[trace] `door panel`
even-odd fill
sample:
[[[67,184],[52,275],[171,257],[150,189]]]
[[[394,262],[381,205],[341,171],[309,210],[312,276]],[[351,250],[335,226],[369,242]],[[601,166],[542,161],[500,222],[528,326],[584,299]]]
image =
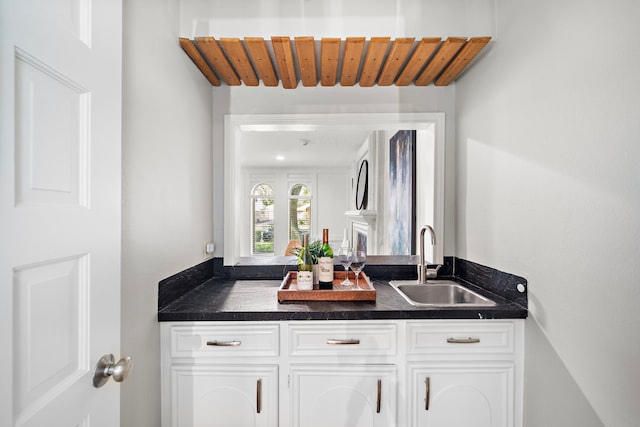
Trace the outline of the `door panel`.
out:
[[[291,413],[292,425],[296,427],[322,427],[326,426],[343,427],[387,427],[396,425],[396,366],[392,365],[315,365],[291,365]]]
[[[14,395],[18,412],[24,412],[40,402],[49,400],[57,394],[56,389],[84,375],[88,370],[87,362],[88,332],[87,328],[88,286],[88,256],[84,255],[14,269],[14,309],[16,313],[14,357]]]
[[[514,366],[510,363],[487,362],[486,364],[477,363],[473,364],[433,364],[429,366],[410,366],[411,388],[412,421],[411,425],[417,427],[437,427],[441,426],[460,427],[472,426],[485,427],[505,427],[514,425],[513,407],[510,396],[513,396],[514,378]]]
[[[174,389],[172,399],[174,405],[172,409],[173,417],[171,425],[175,427],[204,427],[208,426],[241,427],[276,427],[278,423],[278,379],[278,366],[254,366],[206,365],[196,367],[172,366],[172,382]]]
[[[90,99],[89,93],[78,84],[19,49],[16,52],[16,147],[16,204],[51,203],[86,206],[88,185],[87,168],[87,139]]]
[[[120,278],[121,60],[122,4],[116,0],[7,0],[0,4],[0,258],[0,341],[12,344],[0,347],[0,364],[10,373],[0,384],[0,426],[117,426],[119,422],[119,386],[112,381],[100,389],[92,387],[93,369],[102,354],[113,353],[119,356]]]

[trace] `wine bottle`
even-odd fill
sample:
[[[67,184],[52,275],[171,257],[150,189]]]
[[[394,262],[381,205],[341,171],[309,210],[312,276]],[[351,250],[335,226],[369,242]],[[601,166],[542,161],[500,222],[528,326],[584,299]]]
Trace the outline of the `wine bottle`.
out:
[[[333,250],[329,244],[328,229],[324,228],[323,231],[323,237],[320,255],[318,259],[319,279],[319,289],[332,289],[333,287],[334,270],[333,255]]]
[[[313,262],[311,254],[308,247],[308,235],[304,233],[303,237],[302,248],[299,257],[298,262],[297,285],[299,290],[313,290]]]

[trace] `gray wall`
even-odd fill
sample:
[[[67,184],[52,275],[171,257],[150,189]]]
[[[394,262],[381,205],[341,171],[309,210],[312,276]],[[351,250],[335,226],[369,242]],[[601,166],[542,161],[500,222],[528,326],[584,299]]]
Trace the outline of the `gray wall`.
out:
[[[525,426],[636,426],[640,417],[640,407],[637,403],[640,353],[640,313],[638,309],[640,266],[640,177],[637,162],[640,157],[640,81],[636,76],[640,63],[640,40],[637,19],[640,14],[640,3],[628,1],[497,1],[498,37],[491,50],[456,84],[457,144],[456,255],[529,278],[530,314],[526,330]]]
[[[130,377],[121,386],[121,425],[127,427],[156,427],[160,425],[160,374],[159,329],[157,319],[157,285],[160,280],[203,261],[204,242],[212,239],[211,185],[212,179],[211,117],[212,102],[210,85],[178,46],[177,3],[173,0],[127,0],[124,4],[123,111],[122,268],[122,353],[133,356],[135,366]]]

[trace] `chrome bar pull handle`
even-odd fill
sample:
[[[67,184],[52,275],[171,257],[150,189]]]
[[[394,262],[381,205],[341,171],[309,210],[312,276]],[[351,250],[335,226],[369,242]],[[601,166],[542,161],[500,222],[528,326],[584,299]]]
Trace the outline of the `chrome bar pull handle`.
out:
[[[326,343],[329,345],[356,345],[360,344],[360,340],[358,339],[327,339]]]
[[[457,338],[449,337],[451,338],[447,338],[447,343],[458,344],[471,344],[480,343],[480,338],[474,338],[470,337],[466,338]]]
[[[225,347],[234,346],[240,346],[242,341],[238,340],[224,341],[219,341],[215,340],[213,341],[207,341],[206,344],[208,346],[221,346]]]
[[[379,413],[381,412],[381,400],[382,384],[381,379],[378,379],[377,382],[377,399],[376,412]]]
[[[431,378],[427,377],[425,379],[425,392],[426,390],[425,397],[425,410],[427,411],[429,410],[430,400],[430,379]]]
[[[256,402],[257,414],[261,413],[262,405],[262,379],[257,379],[256,390]]]

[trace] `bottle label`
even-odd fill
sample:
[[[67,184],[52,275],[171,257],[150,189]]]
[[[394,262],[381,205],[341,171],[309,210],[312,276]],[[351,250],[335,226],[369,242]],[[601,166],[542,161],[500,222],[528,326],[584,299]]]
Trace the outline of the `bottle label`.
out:
[[[329,257],[319,257],[318,260],[319,278],[319,282],[329,283],[333,283],[334,273],[334,269],[333,258]]]
[[[298,271],[297,276],[297,286],[299,290],[313,290],[313,275],[311,271]]]

